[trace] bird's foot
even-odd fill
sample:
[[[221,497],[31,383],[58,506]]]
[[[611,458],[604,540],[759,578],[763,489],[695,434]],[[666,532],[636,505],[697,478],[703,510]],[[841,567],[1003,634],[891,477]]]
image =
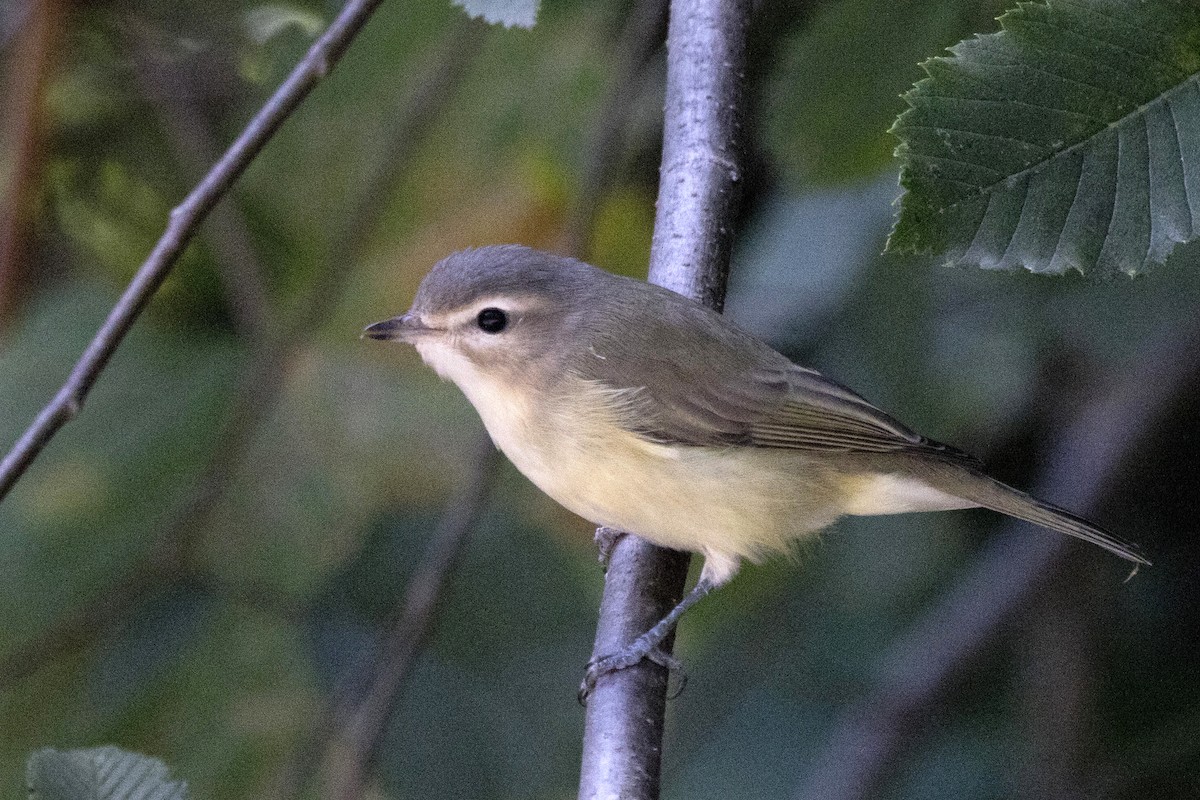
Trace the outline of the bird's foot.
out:
[[[620,652],[596,658],[588,663],[578,694],[580,704],[586,706],[588,697],[601,676],[633,666],[645,659],[666,668],[671,674],[680,676],[678,688],[669,695],[672,699],[680,694],[686,684],[686,675],[681,661],[663,649],[658,643],[644,635]]]

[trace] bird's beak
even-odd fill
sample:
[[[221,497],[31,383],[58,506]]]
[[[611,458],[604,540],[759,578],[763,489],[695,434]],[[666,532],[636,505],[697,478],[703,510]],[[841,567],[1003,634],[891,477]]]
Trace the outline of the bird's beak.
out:
[[[436,330],[424,324],[420,317],[410,312],[403,315],[369,325],[363,332],[364,337],[380,340],[399,341],[409,342],[418,337]]]

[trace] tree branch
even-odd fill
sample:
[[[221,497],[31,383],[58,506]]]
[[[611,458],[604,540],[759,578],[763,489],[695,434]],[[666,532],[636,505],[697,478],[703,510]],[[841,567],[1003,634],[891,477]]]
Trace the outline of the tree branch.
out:
[[[44,116],[43,99],[57,59],[62,52],[59,45],[66,16],[63,0],[37,0],[26,4],[24,17],[16,33],[16,42],[10,57],[11,70],[5,83],[3,121],[0,125],[0,145],[9,151],[13,169],[7,186],[0,185],[0,330],[10,324],[31,279],[29,263],[30,240],[34,234],[34,213],[44,158]],[[19,8],[1,13],[20,16]]]
[[[723,303],[739,178],[742,89],[750,2],[746,0],[675,0],[671,4],[668,34],[668,63],[662,167],[649,280],[720,309]],[[617,797],[630,800],[658,797],[667,670],[647,661],[633,667],[602,676],[589,697],[586,715],[579,796],[583,800]],[[689,556],[654,547],[633,536],[624,536],[613,548],[605,585],[593,654],[600,656],[620,650],[665,615],[682,593]]]
[[[803,800],[858,800],[872,796],[894,770],[901,757],[920,741],[919,728],[946,696],[953,683],[1003,631],[1013,617],[1035,597],[1073,546],[1067,537],[1051,535],[1012,520],[992,542],[972,568],[915,627],[889,651],[874,690],[835,724],[828,748],[795,796]],[[1188,389],[1189,381],[1200,372],[1200,325],[1177,331],[1171,324],[1144,347],[1133,371],[1088,406],[1064,430],[1052,450],[1037,493],[1086,514],[1102,502],[1121,463]]]
[[[386,728],[409,670],[431,632],[434,615],[441,604],[444,586],[460,555],[468,535],[476,526],[497,475],[500,456],[486,435],[481,442],[472,479],[452,502],[442,518],[428,545],[419,570],[410,581],[395,620],[383,638],[379,656],[364,666],[363,674],[353,683],[362,693],[356,704],[342,709],[338,735],[334,742],[333,797],[350,800],[361,796],[371,768],[377,758]]]
[[[122,340],[196,232],[198,225],[315,85],[329,73],[382,0],[348,0],[340,14],[315,43],[278,90],[260,110],[209,173],[171,213],[165,231],[53,400],[43,409],[0,464],[0,497],[1,501],[55,433],[80,413],[88,393]]]
[[[453,89],[478,46],[480,26],[465,25],[449,35],[441,51],[418,81],[415,93],[395,112],[393,129],[385,135],[381,161],[373,167],[363,189],[335,236],[334,241],[305,307],[287,329],[252,345],[249,360],[241,372],[226,419],[193,491],[174,510],[167,512],[158,538],[145,560],[130,570],[129,576],[101,593],[97,599],[27,644],[0,658],[0,690],[41,667],[46,662],[91,643],[154,588],[183,577],[191,566],[191,555],[209,515],[225,495],[257,431],[272,412],[285,385],[289,363],[331,306],[337,302],[347,265],[358,261],[363,244],[385,208],[383,199],[441,105],[453,95]]]
[[[308,305],[291,325],[293,336],[313,329],[323,321],[339,297],[350,265],[361,260],[366,243],[387,209],[390,196],[438,112],[453,96],[480,51],[488,25],[477,19],[463,18],[446,36],[429,59],[426,68],[400,113],[393,115],[393,124],[380,135],[386,144],[383,157],[370,172],[347,220],[333,240],[323,269],[312,287]]]

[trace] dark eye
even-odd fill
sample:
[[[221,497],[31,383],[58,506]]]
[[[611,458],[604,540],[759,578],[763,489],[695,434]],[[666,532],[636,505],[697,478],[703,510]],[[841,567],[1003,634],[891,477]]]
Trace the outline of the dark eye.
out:
[[[490,334],[495,334],[504,330],[508,323],[508,317],[505,312],[497,308],[489,307],[480,311],[477,317],[477,324],[480,329]]]

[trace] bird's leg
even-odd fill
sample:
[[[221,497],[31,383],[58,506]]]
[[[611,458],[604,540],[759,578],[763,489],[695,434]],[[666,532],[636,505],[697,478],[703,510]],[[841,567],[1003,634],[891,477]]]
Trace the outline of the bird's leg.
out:
[[[632,666],[644,659],[648,659],[672,671],[680,671],[682,666],[678,659],[659,647],[684,613],[713,590],[717,584],[702,574],[693,589],[669,612],[656,624],[619,652],[594,659],[588,664],[579,694],[581,702],[585,702],[600,676]]]
[[[620,539],[627,534],[621,530],[605,526],[596,528],[594,539],[598,547],[598,555],[602,568],[606,571],[610,562],[613,550]]]

